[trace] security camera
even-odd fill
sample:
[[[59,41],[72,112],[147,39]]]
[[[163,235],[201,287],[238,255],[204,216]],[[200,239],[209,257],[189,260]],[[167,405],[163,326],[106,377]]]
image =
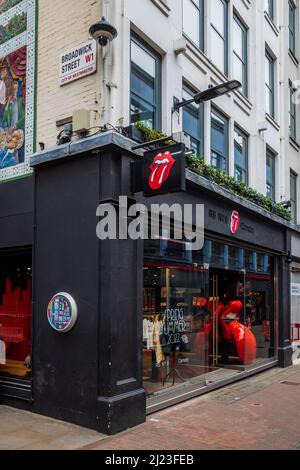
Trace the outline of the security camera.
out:
[[[98,41],[101,46],[107,46],[108,43],[112,41],[117,37],[118,33],[115,27],[108,23],[104,16],[102,19],[98,22],[92,25],[89,30],[89,34],[91,35],[94,40]]]

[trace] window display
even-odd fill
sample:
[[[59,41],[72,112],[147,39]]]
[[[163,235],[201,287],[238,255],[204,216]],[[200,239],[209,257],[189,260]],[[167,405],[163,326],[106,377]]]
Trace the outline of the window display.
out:
[[[10,255],[0,256],[0,330],[1,352],[0,375],[5,376],[12,376],[18,378],[27,379],[31,379],[31,342],[32,320],[31,292],[32,282],[32,263],[30,254],[23,255]]]
[[[145,243],[143,340],[144,348],[144,386],[149,396],[187,383],[204,385],[242,372],[247,368],[252,368],[276,357],[275,307],[274,272],[275,260],[269,255],[206,239],[202,252],[187,252],[184,245],[162,237],[162,239]]]

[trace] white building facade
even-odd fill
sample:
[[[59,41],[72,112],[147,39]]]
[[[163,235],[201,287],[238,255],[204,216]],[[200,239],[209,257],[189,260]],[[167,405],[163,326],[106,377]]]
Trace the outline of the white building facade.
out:
[[[293,91],[299,79],[299,4],[293,0],[282,1],[248,0],[152,0],[109,0],[102,2],[103,13],[117,29],[119,34],[113,44],[106,60],[110,78],[105,78],[105,99],[103,103],[102,122],[109,122],[114,125],[125,125],[142,119],[149,126],[169,134],[173,131],[183,130],[192,137],[192,142],[197,154],[204,157],[206,162],[226,172],[279,202],[292,201],[293,220],[299,222],[299,207],[296,203],[299,190],[299,107],[294,102],[298,95]],[[175,96],[179,101],[206,88],[235,78],[243,82],[240,90],[199,107],[193,106],[170,118]],[[144,67],[144,76],[139,74]]]

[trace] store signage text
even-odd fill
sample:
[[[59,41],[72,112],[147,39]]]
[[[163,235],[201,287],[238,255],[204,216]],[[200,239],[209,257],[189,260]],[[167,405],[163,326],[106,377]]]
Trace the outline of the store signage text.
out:
[[[178,309],[167,309],[165,313],[166,319],[163,328],[163,333],[167,336],[169,345],[179,344],[182,340],[182,336],[186,329],[186,324],[184,318],[184,308]]]
[[[231,233],[235,234],[236,233],[237,233],[239,229],[252,235],[254,235],[255,231],[254,227],[243,222],[238,212],[237,211],[233,211],[230,218],[229,216],[215,210],[209,209],[208,214],[209,218],[215,222],[221,223],[227,226],[229,226],[230,224]]]
[[[97,51],[96,42],[93,40],[82,44],[61,54],[60,59],[60,84],[63,85],[71,82],[96,72],[97,66]]]
[[[298,283],[292,283],[291,286],[291,295],[294,296],[300,296],[300,284]]]

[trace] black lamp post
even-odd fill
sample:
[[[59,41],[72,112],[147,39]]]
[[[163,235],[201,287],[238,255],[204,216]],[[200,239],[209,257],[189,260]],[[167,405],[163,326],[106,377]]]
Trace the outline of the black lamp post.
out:
[[[194,103],[199,104],[217,98],[235,90],[242,86],[240,82],[236,80],[232,80],[214,87],[211,87],[206,90],[195,95],[194,98],[180,102],[174,97],[174,104],[173,111],[178,112],[180,108],[188,105]]]

